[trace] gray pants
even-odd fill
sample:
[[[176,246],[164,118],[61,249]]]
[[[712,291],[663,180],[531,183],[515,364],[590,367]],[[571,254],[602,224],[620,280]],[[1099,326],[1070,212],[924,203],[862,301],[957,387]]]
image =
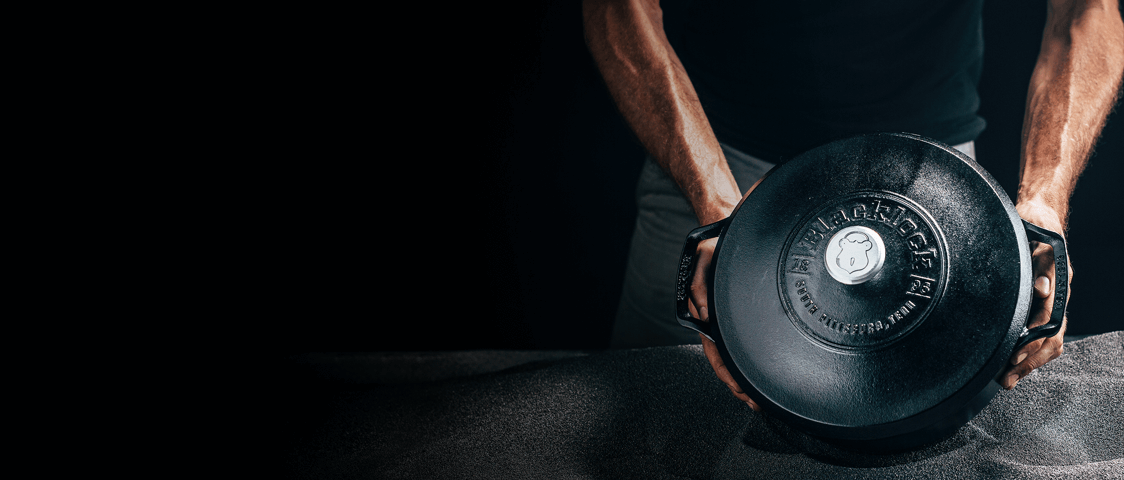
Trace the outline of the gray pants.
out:
[[[700,226],[693,210],[669,176],[649,157],[645,162],[636,191],[636,197],[639,211],[631,242],[623,289],[612,333],[611,347],[616,348],[633,348],[701,343],[698,334],[679,325],[675,317],[674,279],[680,254],[690,231]],[[742,194],[775,165],[768,163],[723,144],[722,149]],[[954,147],[974,158],[974,142],[969,142]]]

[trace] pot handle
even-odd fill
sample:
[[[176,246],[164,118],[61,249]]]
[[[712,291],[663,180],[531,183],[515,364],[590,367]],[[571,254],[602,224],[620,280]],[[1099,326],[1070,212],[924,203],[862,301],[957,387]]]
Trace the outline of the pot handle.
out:
[[[1053,248],[1055,263],[1055,285],[1053,289],[1054,301],[1049,323],[1028,329],[1024,327],[1024,331],[1013,351],[1017,351],[1029,343],[1041,338],[1054,337],[1061,329],[1067,301],[1068,280],[1069,278],[1065,239],[1062,235],[1023,220],[1028,240],[1036,241],[1049,244]]]
[[[676,314],[679,323],[683,326],[698,332],[712,341],[714,340],[710,333],[711,329],[709,324],[691,316],[688,306],[688,295],[687,291],[693,279],[697,254],[697,247],[701,241],[717,237],[728,223],[729,218],[698,228],[689,233],[681,256],[676,279]]]

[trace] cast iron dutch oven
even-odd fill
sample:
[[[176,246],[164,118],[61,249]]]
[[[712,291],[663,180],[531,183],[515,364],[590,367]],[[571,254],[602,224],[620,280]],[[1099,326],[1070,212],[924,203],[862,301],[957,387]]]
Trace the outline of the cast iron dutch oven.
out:
[[[976,415],[997,394],[1000,376],[1014,351],[1034,340],[1055,335],[1061,328],[1068,282],[1064,237],[1023,221],[998,183],[971,158],[944,144],[910,134],[873,134],[837,141],[805,153],[773,169],[745,195],[733,214],[725,220],[694,230],[687,238],[677,277],[678,322],[713,339],[738,385],[767,413],[812,436],[851,448],[874,451],[911,449],[946,438]],[[1027,330],[1033,280],[1028,239],[1051,244],[1055,253],[1054,307],[1048,324]],[[687,301],[698,242],[717,236],[708,323],[690,316]]]

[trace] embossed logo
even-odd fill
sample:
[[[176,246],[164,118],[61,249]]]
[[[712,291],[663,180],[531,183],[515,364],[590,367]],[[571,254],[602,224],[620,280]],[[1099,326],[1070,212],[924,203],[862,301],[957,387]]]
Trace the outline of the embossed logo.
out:
[[[867,192],[841,197],[821,206],[798,224],[784,246],[779,286],[786,310],[794,324],[810,336],[833,346],[847,349],[870,348],[885,344],[907,333],[918,325],[943,292],[945,272],[944,240],[928,213],[908,199],[888,192]]]

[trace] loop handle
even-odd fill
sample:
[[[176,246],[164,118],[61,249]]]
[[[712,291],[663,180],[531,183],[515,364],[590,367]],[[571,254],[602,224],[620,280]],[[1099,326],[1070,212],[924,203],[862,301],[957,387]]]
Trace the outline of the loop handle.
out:
[[[727,218],[706,226],[702,226],[690,232],[688,236],[681,256],[676,279],[676,315],[679,323],[683,326],[701,334],[713,341],[710,324],[691,316],[688,305],[689,299],[688,291],[694,276],[695,265],[697,260],[697,248],[701,241],[717,237],[729,222],[729,218]]]
[[[1052,337],[1058,333],[1061,329],[1066,307],[1069,274],[1065,238],[1060,234],[1023,220],[1028,240],[1049,244],[1053,248],[1054,258],[1055,282],[1053,290],[1054,297],[1050,321],[1046,324],[1024,330],[1023,334],[1015,346],[1015,352],[1037,339]]]

